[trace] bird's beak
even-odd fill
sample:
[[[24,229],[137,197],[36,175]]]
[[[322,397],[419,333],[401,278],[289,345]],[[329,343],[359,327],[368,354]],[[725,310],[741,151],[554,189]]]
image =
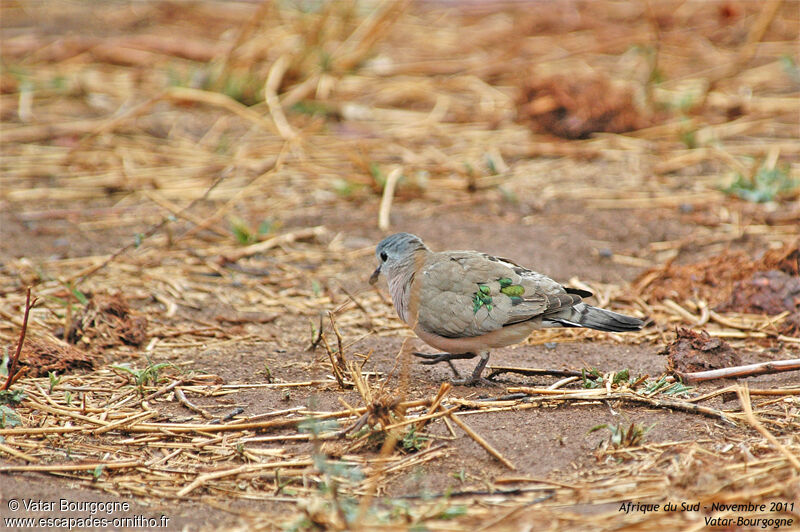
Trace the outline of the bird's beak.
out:
[[[371,275],[369,279],[369,283],[370,285],[374,285],[376,283],[381,272],[381,265],[379,265]]]

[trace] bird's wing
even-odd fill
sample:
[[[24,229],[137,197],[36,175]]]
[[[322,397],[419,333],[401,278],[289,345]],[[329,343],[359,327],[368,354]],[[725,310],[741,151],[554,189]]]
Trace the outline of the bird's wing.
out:
[[[475,252],[444,252],[430,254],[416,279],[412,290],[419,290],[418,323],[427,330],[438,335],[453,338],[478,336],[492,332],[505,326],[558,312],[579,303],[582,295],[567,292],[560,284],[545,276],[522,267],[506,259]]]

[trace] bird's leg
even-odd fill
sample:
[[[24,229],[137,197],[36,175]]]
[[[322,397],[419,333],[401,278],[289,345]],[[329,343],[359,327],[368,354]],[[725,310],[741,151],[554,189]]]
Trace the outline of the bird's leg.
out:
[[[488,361],[489,357],[489,351],[484,351],[480,353],[480,360],[479,362],[473,371],[471,376],[465,379],[452,380],[453,384],[460,385],[472,385],[480,383],[493,386],[500,386],[500,385],[485,378],[480,377]]]
[[[427,365],[431,365],[443,362],[447,362],[457,379],[460,379],[460,375],[451,360],[460,359],[471,359],[478,355],[474,353],[463,353],[459,354],[445,353],[435,353],[433,354],[417,352],[412,352],[413,355],[427,360],[425,360],[420,363]]]

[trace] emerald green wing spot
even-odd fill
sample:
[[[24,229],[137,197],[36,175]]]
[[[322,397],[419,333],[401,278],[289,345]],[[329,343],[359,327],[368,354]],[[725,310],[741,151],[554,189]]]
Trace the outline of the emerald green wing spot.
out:
[[[479,290],[474,293],[472,298],[473,308],[473,312],[474,314],[478,312],[482,306],[486,306],[487,310],[489,312],[493,309],[492,302],[492,297],[489,295],[491,291],[488,286],[478,284]]]
[[[500,278],[496,281],[500,284],[501,290],[512,285],[513,283],[511,279],[509,278]]]
[[[508,285],[501,288],[501,293],[513,298],[514,297],[519,297],[523,295],[525,290],[523,286],[519,285]]]
[[[480,298],[477,293],[476,293],[473,298],[472,303],[473,301],[473,313],[476,314],[482,305],[483,304]]]

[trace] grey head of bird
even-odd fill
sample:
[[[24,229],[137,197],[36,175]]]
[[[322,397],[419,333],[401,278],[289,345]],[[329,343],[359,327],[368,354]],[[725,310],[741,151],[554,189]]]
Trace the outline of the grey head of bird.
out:
[[[398,273],[409,268],[413,268],[413,261],[416,251],[428,249],[422,240],[415,235],[408,233],[396,233],[385,238],[376,246],[376,256],[379,262],[378,266],[369,279],[369,284],[375,284],[380,274],[384,273],[387,277],[392,278]]]

